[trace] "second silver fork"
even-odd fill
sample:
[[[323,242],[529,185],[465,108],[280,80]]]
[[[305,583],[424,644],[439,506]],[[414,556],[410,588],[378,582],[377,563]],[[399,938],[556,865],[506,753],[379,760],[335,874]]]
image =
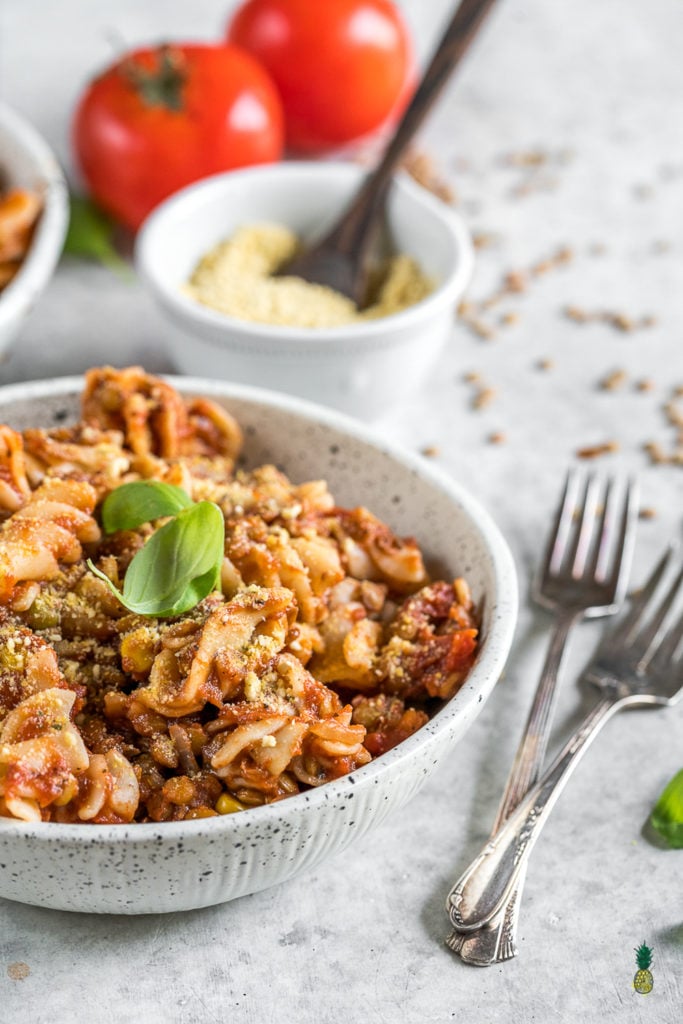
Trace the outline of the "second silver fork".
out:
[[[576,470],[568,474],[547,547],[544,562],[534,585],[533,598],[555,613],[556,620],[546,658],[522,739],[518,748],[492,830],[493,835],[513,811],[540,775],[554,710],[557,679],[568,637],[573,626],[582,618],[609,615],[617,611],[624,597],[631,564],[637,517],[637,488],[633,481],[628,482],[620,499],[612,480],[604,484],[594,475],[584,480]],[[479,966],[487,966],[516,956],[515,940],[524,873],[520,873],[511,895],[499,912],[487,925],[471,931],[456,927],[449,893],[447,907],[454,930],[445,942],[463,961]]]

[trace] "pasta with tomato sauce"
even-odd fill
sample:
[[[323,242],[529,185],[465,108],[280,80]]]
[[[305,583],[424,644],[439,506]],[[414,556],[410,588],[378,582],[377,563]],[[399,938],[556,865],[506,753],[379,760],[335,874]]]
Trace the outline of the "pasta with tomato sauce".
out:
[[[87,372],[80,422],[49,430],[0,430],[0,815],[25,821],[104,824],[197,819],[240,810],[281,799],[352,772],[422,728],[436,702],[450,698],[463,683],[477,651],[477,616],[465,580],[429,581],[417,542],[399,538],[366,508],[338,508],[324,481],[293,482],[271,464],[248,471],[235,468],[243,437],[238,424],[222,407],[206,399],[185,399],[168,384],[136,367],[120,370],[104,367]],[[111,588],[121,586],[133,559],[164,522],[164,518],[130,529],[103,532],[101,504],[122,483],[156,481],[180,487],[194,502],[211,501],[223,512],[225,535],[219,585],[187,612],[161,617],[129,611]]]

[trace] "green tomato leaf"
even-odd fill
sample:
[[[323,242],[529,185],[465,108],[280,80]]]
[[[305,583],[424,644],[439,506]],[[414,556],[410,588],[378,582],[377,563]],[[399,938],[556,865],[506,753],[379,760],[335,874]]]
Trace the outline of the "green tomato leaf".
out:
[[[63,251],[67,255],[99,262],[126,278],[132,278],[131,269],[116,251],[112,241],[115,228],[114,222],[95,205],[89,198],[70,195],[70,220]]]
[[[203,501],[179,512],[176,517],[155,532],[132,560],[126,573],[122,593],[88,560],[89,568],[106,583],[122,604],[131,611],[141,615],[164,618],[179,615],[193,608],[218,585],[224,552],[224,520],[221,510],[214,503]]]
[[[182,488],[157,481],[134,481],[115,488],[107,497],[102,506],[101,514],[104,531],[108,534],[121,530],[130,530],[161,517],[172,516],[193,505],[192,500]]]
[[[653,827],[672,848],[683,849],[683,768],[671,780],[661,794],[651,814],[650,823]]]

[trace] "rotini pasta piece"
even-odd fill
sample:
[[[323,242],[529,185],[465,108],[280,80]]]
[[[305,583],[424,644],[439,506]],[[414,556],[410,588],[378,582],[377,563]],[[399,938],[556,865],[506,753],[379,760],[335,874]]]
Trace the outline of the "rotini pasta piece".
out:
[[[270,587],[285,587],[295,594],[298,605],[300,621],[314,625],[321,621],[326,614],[324,602],[315,594],[310,574],[286,530],[278,526],[267,526],[254,515],[236,521],[228,520],[226,534],[226,555],[241,577],[247,584],[256,583]]]
[[[224,777],[227,769],[241,754],[255,744],[262,742],[264,738],[272,736],[288,722],[287,717],[283,715],[267,715],[257,721],[238,726],[225,737],[218,750],[211,756],[211,765],[219,777]]]
[[[91,426],[79,424],[72,427],[52,430],[29,429],[23,432],[29,479],[34,487],[42,481],[47,473],[53,476],[81,478],[85,475],[100,497],[123,481],[130,468],[131,458],[122,448],[123,435],[117,431],[103,431]]]
[[[349,705],[334,718],[311,725],[309,732],[311,739],[310,748],[312,753],[318,757],[340,758],[354,756],[360,752],[366,733],[364,726],[357,724],[351,724],[352,710]]]
[[[153,455],[167,460],[183,455],[223,455],[235,458],[241,446],[241,430],[231,415],[215,403],[203,398],[192,399],[188,406],[176,390],[161,379],[148,374],[140,367],[117,370],[110,366],[87,371],[82,405],[84,421],[106,430],[119,430],[123,432],[125,446],[138,456]]]
[[[300,754],[304,737],[308,731],[310,725],[299,720],[291,720],[269,735],[272,742],[254,746],[251,751],[252,759],[262,768],[266,769],[273,777],[277,777],[286,771],[292,759]]]
[[[79,779],[79,792],[73,802],[79,820],[100,824],[122,823],[132,821],[138,806],[139,798],[139,787],[137,777],[131,764],[121,752],[113,747],[104,754],[92,754],[86,771]]]
[[[83,481],[46,478],[27,503],[20,508],[0,528],[0,603],[6,604],[11,598],[15,584],[22,581],[52,579],[60,572],[59,563],[74,563],[82,556],[82,543],[92,543],[100,538],[100,530],[92,516],[97,494],[91,485]]]
[[[0,623],[0,722],[11,711],[27,698],[44,690],[54,688],[67,688],[68,684],[60,671],[56,652],[47,641],[24,627],[6,619]]]
[[[289,617],[295,610],[291,592],[282,588],[270,589],[250,587],[211,613],[203,627],[189,673],[183,678],[174,652],[165,647],[155,658],[150,673],[148,686],[136,691],[137,699],[165,716],[174,718],[198,712],[208,702],[220,707],[226,694],[243,684],[248,674],[260,672],[285,643]]]
[[[375,689],[377,684],[375,667],[382,636],[382,628],[380,624],[368,618],[364,606],[357,602],[350,601],[332,608],[328,616],[318,627],[323,646],[322,652],[314,655],[309,666],[311,673],[324,683],[334,683],[354,689]]]
[[[5,425],[0,425],[0,510],[8,512],[15,512],[30,498],[31,490],[26,474],[23,439],[21,435]]]
[[[313,534],[290,538],[290,542],[308,572],[313,592],[316,596],[321,596],[346,577],[341,562],[337,545],[327,538]]]
[[[73,798],[78,789],[77,776],[88,768],[89,756],[79,732],[69,718],[77,695],[66,689],[50,688],[41,691],[27,698],[8,714],[0,730],[0,797],[2,801],[2,813],[28,821],[40,821],[44,810],[52,805],[63,805]]]
[[[189,450],[184,454],[215,455],[227,456],[232,460],[236,459],[241,450],[243,442],[242,431],[234,417],[220,405],[205,398],[200,397],[188,400],[187,411],[190,428],[190,443],[186,446]]]
[[[312,480],[294,487],[294,494],[296,499],[301,505],[301,513],[304,518],[314,515],[331,511],[334,507],[334,499],[329,490],[326,480]]]
[[[82,415],[85,422],[106,430],[118,430],[122,432],[125,446],[137,455],[152,454],[166,459],[178,455],[188,432],[187,411],[181,396],[168,384],[147,374],[141,367],[130,367],[119,371],[109,366],[88,371],[85,376],[85,387],[82,400]]]
[[[6,264],[21,261],[25,257],[35,225],[43,204],[42,198],[38,193],[20,188],[12,188],[4,192],[0,200],[0,263]]]
[[[352,575],[367,579],[379,578],[401,593],[410,593],[427,583],[427,575],[420,550],[413,538],[398,539],[388,526],[362,506],[353,510],[335,509],[335,515],[345,535],[361,547],[370,561],[376,572],[368,572],[366,565],[360,574],[351,570]]]
[[[291,770],[298,780],[308,785],[317,786],[346,774],[371,761],[371,755],[364,746],[365,728],[351,723],[352,710],[350,706],[346,706],[333,717],[313,725],[304,739],[302,753],[294,758],[291,764]]]

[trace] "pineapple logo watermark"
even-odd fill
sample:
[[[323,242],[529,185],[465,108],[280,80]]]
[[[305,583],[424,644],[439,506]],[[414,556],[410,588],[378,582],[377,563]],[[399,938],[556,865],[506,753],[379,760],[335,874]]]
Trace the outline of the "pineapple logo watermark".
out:
[[[653,977],[650,969],[652,962],[652,949],[643,942],[639,947],[635,948],[636,957],[636,961],[638,969],[633,980],[633,986],[636,992],[643,994],[647,994],[652,991],[654,983]]]

